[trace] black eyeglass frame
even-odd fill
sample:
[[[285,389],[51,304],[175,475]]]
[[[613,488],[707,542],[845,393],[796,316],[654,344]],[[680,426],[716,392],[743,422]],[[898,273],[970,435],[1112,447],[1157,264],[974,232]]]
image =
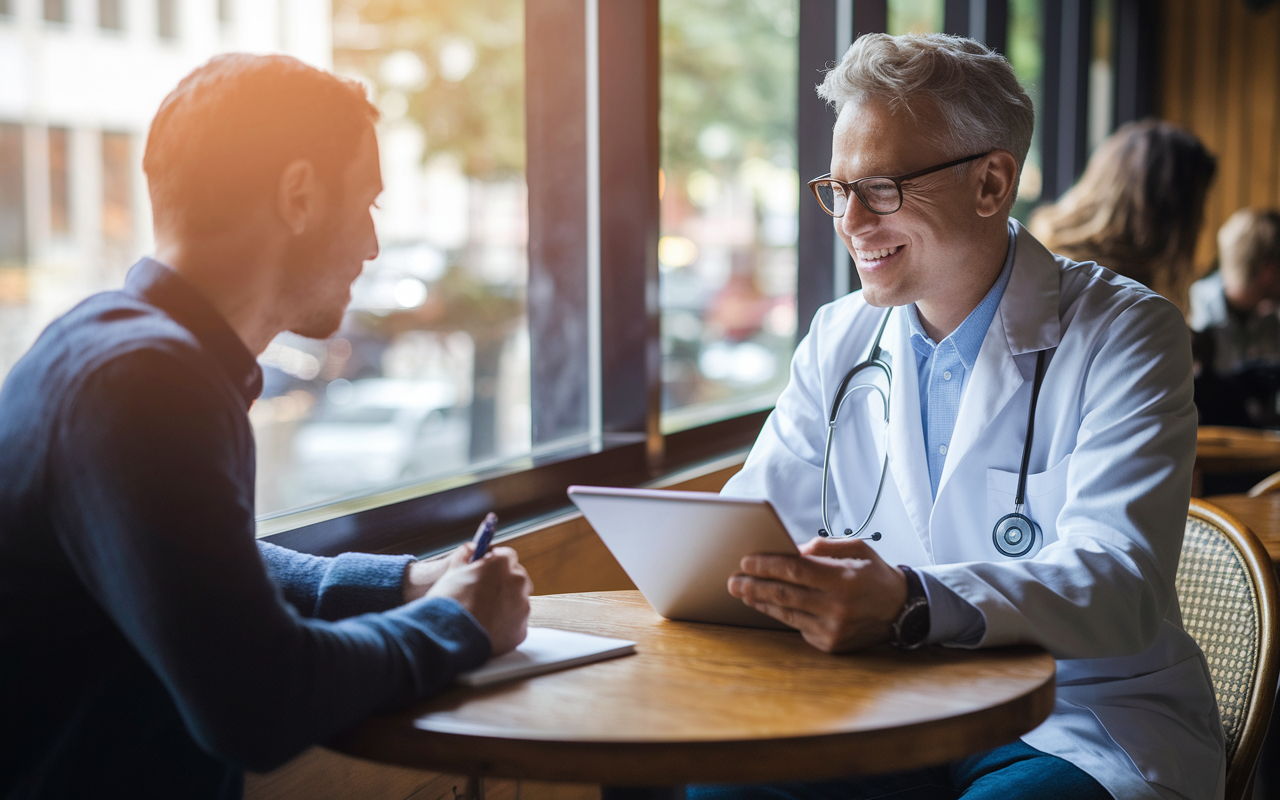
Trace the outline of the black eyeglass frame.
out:
[[[957,166],[990,155],[993,151],[989,151],[965,157],[898,176],[868,176],[849,183],[832,178],[830,173],[811,179],[807,184],[822,209],[832,218],[842,218],[847,211],[837,215],[824,204],[818,192],[818,184],[823,183],[837,184],[856,197],[868,211],[876,215],[885,216],[895,213],[901,209],[904,200],[903,183],[947,168]],[[886,180],[895,184],[899,198],[896,207],[889,211],[877,211],[867,202],[858,186],[865,182]]]

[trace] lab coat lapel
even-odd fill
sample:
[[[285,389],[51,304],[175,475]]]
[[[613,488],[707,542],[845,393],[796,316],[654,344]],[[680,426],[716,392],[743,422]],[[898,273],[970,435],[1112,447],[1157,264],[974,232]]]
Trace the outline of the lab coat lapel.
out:
[[[888,445],[890,469],[903,504],[917,536],[932,559],[928,534],[929,518],[933,504],[923,439],[916,358],[910,340],[910,328],[906,309],[896,308],[887,329],[885,349],[890,355],[893,372],[893,382],[890,394],[890,422],[888,432]]]
[[[1061,274],[1052,255],[1017,222],[1017,234],[1013,270],[993,321],[986,333],[972,374],[967,381],[940,482],[939,495],[945,490],[949,479],[972,448],[980,442],[987,428],[1032,374],[1024,375],[1015,361],[1015,356],[1055,347],[1061,339],[1061,325],[1058,309]]]

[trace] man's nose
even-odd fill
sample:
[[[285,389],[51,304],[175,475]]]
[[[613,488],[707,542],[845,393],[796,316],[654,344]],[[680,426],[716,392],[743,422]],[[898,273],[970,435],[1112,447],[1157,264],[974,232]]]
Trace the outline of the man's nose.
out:
[[[851,197],[844,214],[839,220],[843,232],[850,237],[871,229],[879,222],[879,216],[872,212],[856,197]]]

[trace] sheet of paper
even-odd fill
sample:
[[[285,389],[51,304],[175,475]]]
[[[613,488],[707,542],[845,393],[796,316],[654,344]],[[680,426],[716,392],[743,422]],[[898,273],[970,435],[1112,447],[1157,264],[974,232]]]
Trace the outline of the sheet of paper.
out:
[[[460,674],[457,679],[459,683],[470,686],[481,686],[503,681],[522,678],[602,660],[635,652],[636,642],[554,629],[533,627],[528,629],[526,640],[514,651],[493,659],[477,669]]]

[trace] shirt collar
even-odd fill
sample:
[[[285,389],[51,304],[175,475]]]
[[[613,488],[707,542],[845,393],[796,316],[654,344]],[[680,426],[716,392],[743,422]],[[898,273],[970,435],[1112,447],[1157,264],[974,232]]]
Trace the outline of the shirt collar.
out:
[[[1010,223],[1008,250],[1002,271],[994,284],[979,304],[966,318],[944,341],[951,341],[966,369],[973,369],[987,331],[990,326],[1010,279],[1015,258],[1016,240],[1016,228]],[[916,306],[913,302],[908,308],[907,315],[911,330],[911,341],[914,348],[921,356],[929,357],[937,345],[930,339],[920,323]]]
[[[125,292],[139,298],[161,310],[192,334],[219,362],[248,405],[258,397],[263,387],[263,373],[254,356],[226,321],[200,292],[173,269],[151,258],[145,257],[130,269],[125,281]]]

